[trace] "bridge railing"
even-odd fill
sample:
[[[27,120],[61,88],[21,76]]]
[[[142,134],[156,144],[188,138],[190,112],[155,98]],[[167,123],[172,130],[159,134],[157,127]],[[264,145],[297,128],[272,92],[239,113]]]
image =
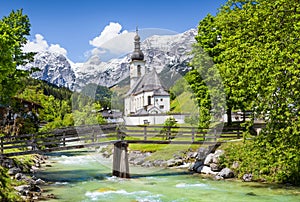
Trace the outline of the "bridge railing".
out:
[[[161,143],[161,144],[170,142],[177,143],[188,144],[186,143],[199,144],[206,142],[220,142],[232,139],[240,139],[244,128],[240,127],[225,127],[220,129],[216,128],[206,128],[190,127],[186,126],[182,127],[172,127],[160,126],[142,125],[138,126],[134,125],[125,125],[119,128],[119,139],[121,139],[131,143]]]
[[[225,127],[221,129],[215,128],[180,127],[151,126],[147,125],[140,126],[132,125],[122,125],[111,124],[107,125],[96,125],[72,127],[62,128],[49,132],[31,134],[27,134],[16,136],[8,136],[0,137],[0,155],[5,156],[11,156],[56,151],[81,148],[85,147],[98,146],[102,144],[111,144],[120,141],[125,141],[128,143],[153,144],[203,144],[217,142],[224,142],[231,139],[236,139],[240,138],[243,128],[239,127]]]
[[[62,128],[58,129],[48,132],[37,133],[14,136],[4,136],[0,137],[0,155],[5,156],[12,156],[46,152],[80,148],[98,145],[113,141],[117,141],[116,125],[92,125],[88,126],[83,126]]]

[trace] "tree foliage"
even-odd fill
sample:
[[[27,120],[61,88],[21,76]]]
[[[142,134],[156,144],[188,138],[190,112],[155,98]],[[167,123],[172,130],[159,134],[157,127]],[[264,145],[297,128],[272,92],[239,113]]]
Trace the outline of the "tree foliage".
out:
[[[246,153],[251,150],[252,158],[245,158],[240,169],[249,172],[254,172],[259,176],[263,173],[271,175],[273,181],[298,183],[300,178],[299,172],[300,164],[299,150],[300,146],[300,138],[299,134],[300,124],[299,115],[300,107],[299,103],[300,97],[300,66],[299,62],[300,56],[300,42],[299,38],[300,24],[300,5],[298,1],[276,0],[229,0],[215,17],[209,15],[200,22],[197,37],[197,47],[201,47],[211,58],[214,63],[207,71],[214,69],[220,73],[226,96],[226,108],[229,113],[232,109],[247,110],[252,110],[254,118],[259,118],[263,117],[266,123],[266,127],[253,143],[244,147]],[[202,63],[202,53],[198,52],[191,64],[198,70],[190,73],[190,83],[201,103],[211,102],[211,90],[206,88],[205,82],[208,78],[199,78],[199,72],[205,69]],[[258,159],[258,165],[255,169],[248,166]],[[213,80],[214,75],[203,73]],[[260,168],[258,172],[254,170]]]
[[[7,17],[3,17],[0,21],[0,102],[6,102],[9,98],[15,94],[21,85],[21,78],[29,75],[29,72],[17,69],[17,66],[24,65],[29,62],[33,60],[34,53],[23,53],[22,48],[27,42],[26,36],[29,35],[30,29],[30,25],[29,21],[28,16],[23,14],[22,10],[18,10],[16,11],[12,11]]]
[[[91,98],[98,102],[104,107],[106,108],[107,107],[111,108],[112,91],[108,88],[107,87],[98,85],[93,83],[89,83],[82,89],[81,94]]]

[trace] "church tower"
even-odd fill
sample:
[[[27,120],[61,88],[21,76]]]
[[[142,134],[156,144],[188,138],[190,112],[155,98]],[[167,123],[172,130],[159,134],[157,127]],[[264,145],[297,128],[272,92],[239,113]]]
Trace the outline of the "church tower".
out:
[[[140,37],[138,34],[138,29],[136,29],[136,35],[134,38],[134,51],[131,57],[130,70],[130,87],[131,89],[138,80],[140,78],[146,73],[145,63],[144,59],[144,55],[140,48]]]

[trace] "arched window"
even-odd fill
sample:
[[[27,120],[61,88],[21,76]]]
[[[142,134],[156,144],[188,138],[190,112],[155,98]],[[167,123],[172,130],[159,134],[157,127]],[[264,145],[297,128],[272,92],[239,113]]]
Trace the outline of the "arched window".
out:
[[[141,66],[139,64],[137,67],[137,72],[139,78],[141,75]]]

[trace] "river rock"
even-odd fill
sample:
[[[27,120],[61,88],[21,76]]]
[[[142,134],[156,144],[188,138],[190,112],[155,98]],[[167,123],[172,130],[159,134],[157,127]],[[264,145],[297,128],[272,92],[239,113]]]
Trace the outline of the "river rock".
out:
[[[17,166],[16,165],[16,164],[13,159],[8,158],[4,157],[5,158],[1,158],[1,165],[2,167],[9,168],[9,169]]]
[[[220,176],[218,174],[214,176],[216,177],[213,179],[218,180],[223,180],[224,178]]]
[[[22,180],[26,178],[26,176],[22,173],[17,173],[14,178],[17,180]]]
[[[197,157],[198,153],[196,152],[189,152],[186,154],[186,158],[187,160],[191,159],[195,159]]]
[[[197,154],[197,158],[195,159],[202,161],[200,160],[204,160],[206,157],[209,151],[208,148],[202,147],[201,146],[198,150]]]
[[[15,175],[20,172],[21,172],[21,169],[16,167],[12,167],[14,168],[10,168],[8,171],[8,175]]]
[[[194,168],[195,163],[193,163],[195,162],[191,163],[188,169],[188,171],[195,171]]]
[[[210,166],[211,170],[215,172],[219,172],[221,170],[220,166],[216,163],[211,163]]]
[[[215,175],[218,173],[213,171],[212,171],[210,167],[208,166],[207,166],[203,165],[205,166],[200,166],[197,170],[198,173],[208,174]]]
[[[233,168],[231,169],[237,169],[239,167],[239,163],[236,161],[234,161],[231,167]]]
[[[251,182],[252,180],[252,176],[253,178],[252,174],[244,174],[242,178],[244,182]]]
[[[145,162],[140,166],[145,167],[153,167],[153,163],[151,161],[147,161]]]
[[[181,159],[171,159],[167,161],[167,167],[170,167],[179,166],[183,164],[183,160]]]
[[[40,187],[34,184],[31,184],[29,190],[32,192],[41,192],[42,191]]]
[[[183,164],[176,167],[176,168],[181,169],[190,169],[191,163],[183,163]]]
[[[223,168],[217,175],[220,177],[225,178],[223,179],[229,178],[233,178],[234,176],[234,174],[232,170],[228,168]]]
[[[196,161],[193,165],[193,166],[192,170],[197,171],[198,168],[203,165],[203,161]]]
[[[154,166],[157,167],[163,167],[167,166],[167,162],[162,160],[155,160],[153,163]]]
[[[34,184],[37,185],[45,185],[45,181],[41,180],[42,179],[39,179],[35,180]]]
[[[207,155],[204,161],[204,165],[209,166],[211,162],[212,163],[213,162],[213,158],[214,154],[211,153]]]
[[[30,185],[21,185],[13,188],[17,191],[22,195],[26,195],[25,196],[29,193],[30,187]]]
[[[224,151],[222,150],[216,150],[214,154],[213,155],[212,162],[216,164],[218,164],[220,160],[220,155],[221,157],[224,153]]]
[[[132,163],[135,165],[141,165],[145,162],[144,158],[136,158],[138,159],[134,159]]]

